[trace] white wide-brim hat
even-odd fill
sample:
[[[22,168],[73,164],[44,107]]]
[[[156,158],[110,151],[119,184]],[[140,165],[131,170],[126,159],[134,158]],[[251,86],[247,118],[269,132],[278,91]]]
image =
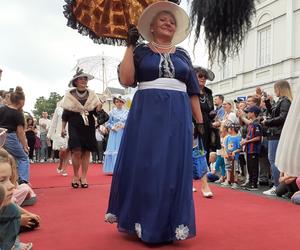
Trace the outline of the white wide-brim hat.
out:
[[[125,105],[126,101],[121,95],[117,96],[114,96],[113,98],[113,102],[114,104],[116,100],[118,100],[124,103]]]
[[[172,42],[173,45],[179,44],[186,39],[190,32],[190,20],[185,10],[176,4],[172,2],[166,1],[161,1],[152,4],[147,7],[142,13],[139,19],[138,24],[138,29],[143,38],[149,42],[153,41],[153,36],[150,29],[150,25],[152,22],[154,17],[159,13],[163,11],[167,11],[173,14],[176,20],[176,30],[173,37]]]
[[[94,79],[94,76],[91,75],[83,72],[83,69],[80,69],[78,67],[76,73],[70,81],[68,85],[70,87],[75,87],[74,84],[74,80],[75,80],[80,77],[87,77],[88,80],[90,80]]]

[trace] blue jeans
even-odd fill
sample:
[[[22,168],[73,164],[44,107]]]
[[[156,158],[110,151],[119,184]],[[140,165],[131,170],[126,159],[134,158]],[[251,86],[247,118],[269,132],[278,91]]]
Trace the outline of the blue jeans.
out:
[[[220,177],[217,175],[210,172],[207,173],[207,178],[208,182],[214,182],[218,180],[219,180]]]
[[[15,159],[17,163],[17,167],[19,178],[22,182],[23,181],[29,182],[29,165],[30,167],[29,159],[28,155],[25,152],[22,145],[19,140],[16,134],[17,133],[8,133],[4,147]]]
[[[279,184],[280,171],[279,170],[275,164],[276,153],[279,141],[280,140],[269,140],[268,143],[268,157],[271,167],[271,172],[273,181],[275,186],[277,187]]]
[[[48,152],[47,137],[47,133],[42,133],[40,134],[41,148],[41,159],[47,161],[48,157]]]

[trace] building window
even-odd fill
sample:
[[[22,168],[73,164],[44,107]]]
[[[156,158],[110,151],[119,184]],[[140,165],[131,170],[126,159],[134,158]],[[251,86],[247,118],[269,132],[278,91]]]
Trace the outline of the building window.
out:
[[[271,63],[271,26],[268,26],[268,27],[261,29],[258,32],[258,49],[257,53],[258,55],[257,60],[257,66],[260,67],[267,65]]]
[[[222,73],[222,79],[224,79],[232,77],[232,59],[228,58],[224,64],[223,65],[221,75]]]

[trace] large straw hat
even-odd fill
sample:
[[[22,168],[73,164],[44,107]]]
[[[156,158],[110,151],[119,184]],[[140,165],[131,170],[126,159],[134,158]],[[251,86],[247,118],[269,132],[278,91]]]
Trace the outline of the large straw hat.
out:
[[[166,1],[160,1],[150,5],[144,10],[139,19],[138,24],[138,30],[145,40],[150,42],[154,39],[150,30],[150,25],[154,17],[159,13],[163,11],[171,12],[174,16],[176,20],[176,30],[173,37],[172,41],[173,45],[179,44],[186,39],[190,32],[190,21],[188,16],[184,9],[183,9],[176,4],[172,2]]]
[[[87,77],[88,80],[91,80],[95,78],[91,75],[83,72],[83,69],[77,68],[76,73],[70,81],[68,86],[71,87],[77,87],[74,84],[74,82],[77,78],[82,77]]]

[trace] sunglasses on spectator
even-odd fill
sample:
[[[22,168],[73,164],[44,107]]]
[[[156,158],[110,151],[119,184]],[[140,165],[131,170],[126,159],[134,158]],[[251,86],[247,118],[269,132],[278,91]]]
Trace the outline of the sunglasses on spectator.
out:
[[[76,79],[81,80],[86,80],[87,82],[88,78],[86,77],[79,77]]]
[[[202,74],[198,74],[198,78],[205,78],[206,80],[206,76]]]

